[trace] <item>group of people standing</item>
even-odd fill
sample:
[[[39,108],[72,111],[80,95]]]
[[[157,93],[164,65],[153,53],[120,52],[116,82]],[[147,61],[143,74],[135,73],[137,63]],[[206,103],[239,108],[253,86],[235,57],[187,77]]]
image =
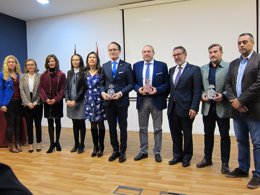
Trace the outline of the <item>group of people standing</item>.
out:
[[[63,115],[63,95],[67,106],[67,116],[72,119],[75,145],[70,152],[84,153],[84,140],[86,132],[85,119],[90,121],[94,147],[91,156],[103,156],[105,132],[104,119],[108,121],[110,140],[113,150],[108,160],[113,161],[119,158],[119,163],[126,162],[127,138],[127,124],[129,101],[129,93],[133,88],[137,94],[137,101],[136,106],[138,113],[140,149],[134,160],[138,161],[148,157],[148,128],[149,116],[152,116],[154,132],[154,144],[153,151],[156,163],[162,162],[161,152],[162,144],[162,124],[163,110],[167,108],[168,119],[173,145],[173,158],[168,162],[170,166],[181,162],[184,167],[189,167],[193,154],[192,126],[201,102],[204,128],[204,157],[196,166],[202,168],[213,165],[212,156],[214,141],[214,133],[217,122],[220,133],[221,162],[222,160],[221,172],[228,177],[248,177],[250,165],[250,151],[249,136],[254,148],[253,152],[255,167],[252,178],[247,185],[248,188],[256,188],[260,186],[260,133],[260,99],[260,55],[253,50],[254,38],[250,33],[244,33],[238,36],[238,48],[241,56],[229,64],[222,59],[223,51],[221,44],[211,44],[208,48],[210,62],[201,67],[186,62],[187,52],[183,46],[178,46],[173,49],[172,55],[176,65],[168,70],[167,64],[154,59],[155,51],[151,45],[145,45],[142,50],[143,60],[133,64],[133,70],[130,64],[120,59],[121,47],[117,42],[112,42],[107,46],[110,60],[101,67],[98,55],[94,52],[89,53],[86,60],[86,68],[81,56],[77,53],[71,57],[71,69],[67,74],[67,80],[65,75],[59,68],[59,62],[55,55],[49,55],[46,59],[45,66],[46,70],[41,76],[37,73],[37,66],[34,60],[27,60],[25,66],[28,73],[20,77],[20,64],[14,56],[7,56],[4,62],[3,70],[0,74],[0,102],[1,110],[5,112],[8,125],[9,149],[13,152],[19,152],[19,133],[22,104],[27,110],[26,117],[28,125],[29,151],[33,152],[32,139],[32,123],[34,118],[37,134],[37,151],[40,151],[41,133],[41,100],[43,103],[44,115],[48,120],[48,126],[50,141],[50,147],[47,153],[51,153],[56,147],[57,152],[61,150],[59,140],[61,129],[60,119]],[[239,167],[232,171],[229,170],[230,147],[230,117],[234,118],[234,128],[238,144],[238,159]],[[117,124],[119,125],[120,135],[120,140],[118,140]],[[56,128],[56,139],[54,142],[54,121]],[[169,101],[167,107],[167,98],[169,94]]]

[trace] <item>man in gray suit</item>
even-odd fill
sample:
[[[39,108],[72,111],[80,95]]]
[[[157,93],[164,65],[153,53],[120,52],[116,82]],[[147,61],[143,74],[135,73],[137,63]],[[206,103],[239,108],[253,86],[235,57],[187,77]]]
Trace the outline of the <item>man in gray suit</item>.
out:
[[[230,67],[225,86],[227,96],[232,106],[232,116],[234,123],[234,128],[238,145],[238,159],[239,167],[226,174],[227,177],[235,178],[240,177],[248,177],[248,173],[250,168],[250,148],[249,137],[251,137],[251,141],[253,145],[253,153],[255,169],[252,173],[253,176],[246,187],[252,189],[260,187],[260,54],[258,54],[253,50],[254,44],[254,39],[251,33],[244,33],[238,36],[238,48],[241,56],[230,63]]]
[[[204,158],[197,164],[197,168],[203,168],[212,165],[212,155],[214,144],[214,134],[216,123],[218,124],[221,140],[221,159],[222,163],[221,172],[224,174],[230,171],[228,166],[230,155],[230,138],[229,134],[230,124],[230,114],[231,108],[229,102],[223,95],[225,88],[225,82],[229,67],[229,64],[223,61],[222,58],[223,53],[221,44],[211,44],[208,48],[210,63],[207,64],[201,67],[202,81],[203,85],[202,94],[201,101],[202,99],[202,109],[204,128]]]

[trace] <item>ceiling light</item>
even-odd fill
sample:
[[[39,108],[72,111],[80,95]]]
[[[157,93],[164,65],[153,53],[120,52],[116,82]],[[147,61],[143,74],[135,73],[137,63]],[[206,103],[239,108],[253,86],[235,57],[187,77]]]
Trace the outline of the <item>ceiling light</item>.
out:
[[[38,3],[45,4],[49,4],[49,0],[37,0]]]

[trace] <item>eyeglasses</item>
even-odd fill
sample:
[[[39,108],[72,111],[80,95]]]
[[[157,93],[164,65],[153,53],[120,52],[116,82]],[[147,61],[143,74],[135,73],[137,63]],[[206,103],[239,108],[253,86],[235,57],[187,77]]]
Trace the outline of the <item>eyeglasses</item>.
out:
[[[31,67],[36,65],[34,64],[26,64],[26,66],[31,66]]]
[[[184,53],[178,53],[176,54],[171,55],[174,57],[180,56]]]

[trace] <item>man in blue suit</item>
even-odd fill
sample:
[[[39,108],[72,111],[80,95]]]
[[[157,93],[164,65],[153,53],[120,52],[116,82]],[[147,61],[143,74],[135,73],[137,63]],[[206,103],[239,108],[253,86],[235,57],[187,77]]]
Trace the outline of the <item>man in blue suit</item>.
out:
[[[154,146],[153,150],[155,157],[156,162],[161,162],[162,160],[160,153],[162,145],[162,121],[163,111],[166,107],[166,102],[168,87],[168,79],[167,81],[168,71],[167,64],[163,62],[157,61],[153,58],[155,53],[153,47],[149,45],[145,45],[142,50],[143,60],[138,62],[134,64],[133,69],[135,81],[134,89],[137,93],[137,102],[136,107],[138,111],[139,128],[140,148],[140,152],[135,156],[134,160],[137,161],[148,157],[148,125],[150,113],[153,119],[154,135]]]
[[[198,111],[201,97],[202,89],[202,81],[200,69],[198,66],[192,65],[186,62],[187,53],[185,48],[181,46],[173,48],[173,57],[177,65],[169,70],[170,94],[168,109],[168,117],[169,123],[173,144],[173,159],[169,161],[169,165],[173,165],[182,162],[182,167],[188,167],[193,154],[192,127],[193,122],[196,115]]]
[[[113,148],[113,152],[108,160],[113,161],[119,157],[119,163],[126,161],[126,154],[125,154],[127,147],[127,121],[129,102],[129,92],[133,89],[134,81],[133,76],[133,72],[130,64],[120,59],[119,56],[121,52],[121,46],[116,42],[111,42],[108,47],[109,57],[110,55],[111,60],[103,64],[101,73],[100,78],[100,88],[102,97],[104,100],[104,105],[107,119],[109,127],[110,137],[110,141]],[[120,147],[118,141],[117,134],[117,121],[120,129]]]

